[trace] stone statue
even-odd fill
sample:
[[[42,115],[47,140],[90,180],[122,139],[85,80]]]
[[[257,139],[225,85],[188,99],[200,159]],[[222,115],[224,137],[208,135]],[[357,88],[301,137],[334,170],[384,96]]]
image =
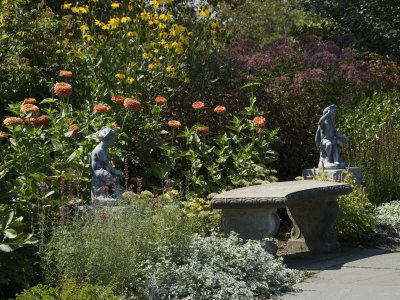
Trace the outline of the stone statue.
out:
[[[339,147],[343,148],[343,141],[347,141],[347,137],[341,134],[336,130],[335,126],[334,121],[338,107],[333,104],[323,110],[323,115],[320,119],[318,129],[315,138],[316,145],[319,150],[320,148],[320,158],[318,168],[321,169],[344,169],[346,166],[339,152]]]
[[[109,162],[109,148],[115,143],[117,136],[117,130],[113,130],[107,127],[102,127],[99,134],[100,144],[97,145],[89,156],[89,167],[92,174],[91,193],[92,201],[108,201],[115,202],[117,198],[120,198],[120,179],[123,173],[119,170],[116,170]]]

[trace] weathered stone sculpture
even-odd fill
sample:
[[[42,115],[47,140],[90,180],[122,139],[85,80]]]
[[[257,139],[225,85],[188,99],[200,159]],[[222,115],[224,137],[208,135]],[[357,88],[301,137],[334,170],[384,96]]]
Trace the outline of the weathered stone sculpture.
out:
[[[100,144],[97,145],[89,156],[89,167],[92,174],[91,193],[92,201],[115,202],[117,198],[120,198],[120,179],[123,173],[119,170],[116,170],[109,162],[109,148],[115,143],[117,136],[117,130],[113,130],[107,127],[102,127],[99,134]]]
[[[347,137],[341,134],[336,130],[335,126],[334,121],[338,107],[333,104],[323,110],[323,115],[320,119],[318,129],[315,138],[315,142],[318,149],[320,149],[320,158],[318,168],[323,169],[344,169],[346,166],[339,152],[339,147],[342,148],[343,146],[343,141],[347,141]]]

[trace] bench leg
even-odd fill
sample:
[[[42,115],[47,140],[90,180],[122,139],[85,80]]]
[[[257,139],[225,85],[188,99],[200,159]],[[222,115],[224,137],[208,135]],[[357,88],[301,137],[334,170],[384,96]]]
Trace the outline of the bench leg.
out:
[[[289,205],[287,209],[288,214],[293,223],[293,227],[291,233],[291,237],[288,242],[288,249],[295,251],[335,251],[339,249],[340,245],[337,239],[337,235],[336,230],[332,227],[338,215],[339,209],[337,201],[337,196],[331,196],[322,198],[303,201]]]
[[[265,238],[273,236],[279,228],[280,220],[276,212],[276,208],[248,208],[244,209],[222,209],[221,225],[226,235],[229,235],[231,231],[238,233],[240,238],[246,241],[247,239],[256,240],[261,240]],[[265,248],[269,253],[276,254],[277,246],[269,241],[265,247]]]

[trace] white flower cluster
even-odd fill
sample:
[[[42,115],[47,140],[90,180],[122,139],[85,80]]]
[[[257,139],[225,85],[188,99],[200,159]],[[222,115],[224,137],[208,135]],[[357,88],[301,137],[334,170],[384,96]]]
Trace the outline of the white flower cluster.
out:
[[[375,211],[375,223],[373,227],[374,233],[379,235],[386,236],[394,235],[396,236],[400,236],[400,201],[396,200],[388,203],[385,203],[377,207]]]
[[[155,265],[148,265],[146,272],[148,274],[146,283],[142,291],[149,299],[165,299],[169,297],[175,299],[255,299],[261,296],[267,297],[291,290],[293,285],[303,277],[301,272],[289,269],[283,264],[281,258],[276,259],[262,248],[262,243],[255,241],[249,241],[245,243],[235,234],[227,238],[219,237],[214,234],[206,238],[196,235],[192,238],[189,252],[180,263],[167,256]]]

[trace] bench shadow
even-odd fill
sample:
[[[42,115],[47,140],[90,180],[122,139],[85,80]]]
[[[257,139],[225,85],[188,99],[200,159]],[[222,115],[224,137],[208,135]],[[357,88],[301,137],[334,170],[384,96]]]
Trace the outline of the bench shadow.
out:
[[[322,252],[302,252],[291,254],[281,256],[288,268],[300,270],[317,271],[341,269],[342,265],[346,263],[378,255],[396,252],[400,252],[399,250],[387,250],[372,248],[341,248],[339,251],[326,253]]]

